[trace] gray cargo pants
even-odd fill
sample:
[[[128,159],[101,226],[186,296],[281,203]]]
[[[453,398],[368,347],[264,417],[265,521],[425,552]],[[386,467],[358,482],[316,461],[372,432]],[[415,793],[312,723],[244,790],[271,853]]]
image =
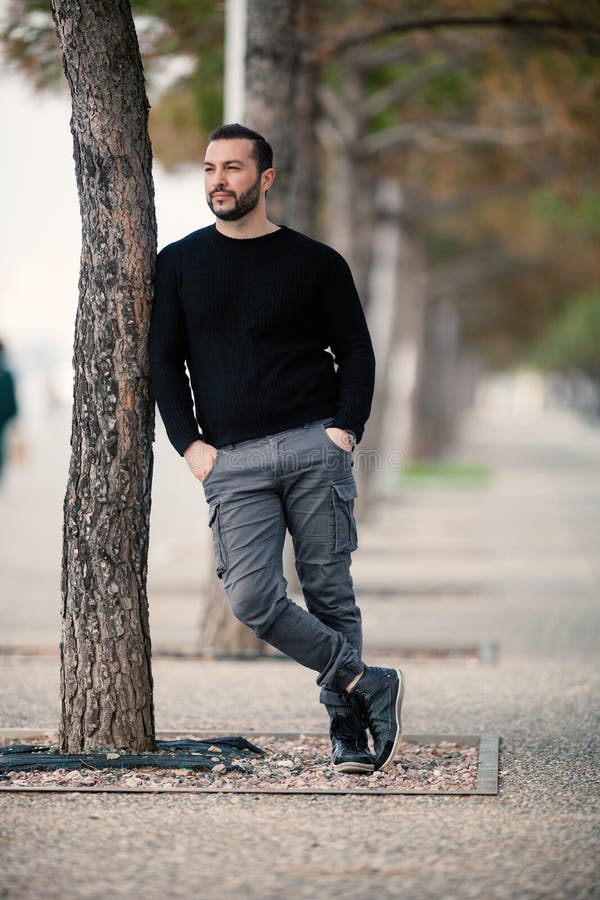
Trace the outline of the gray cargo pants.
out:
[[[212,469],[202,482],[209,509],[217,574],[222,580],[233,614],[254,631],[256,635],[286,655],[319,673],[316,681],[320,688],[320,701],[329,707],[349,704],[344,689],[363,668],[361,612],[356,604],[350,572],[351,552],[358,546],[353,507],[357,492],[353,472],[353,452],[339,448],[324,431],[331,417],[272,434],[219,447]],[[287,527],[292,537],[298,576],[308,612],[289,599],[281,559]]]

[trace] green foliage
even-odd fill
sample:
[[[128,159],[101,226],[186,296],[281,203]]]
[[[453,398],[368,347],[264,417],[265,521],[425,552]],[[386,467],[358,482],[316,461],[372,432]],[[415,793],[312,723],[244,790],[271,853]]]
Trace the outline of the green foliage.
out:
[[[485,487],[489,484],[491,477],[491,470],[482,464],[476,463],[452,461],[442,462],[425,461],[413,463],[403,467],[399,475],[399,483],[401,487],[422,488],[478,488]]]
[[[342,89],[344,74],[343,70],[336,60],[332,60],[324,65],[321,70],[321,80],[330,87],[338,91]]]
[[[600,192],[588,190],[579,195],[574,202],[567,202],[564,198],[548,189],[540,189],[533,192],[530,199],[532,212],[545,224],[562,232],[571,233],[585,233],[591,236],[600,235]]]
[[[438,229],[429,231],[425,236],[425,246],[426,256],[429,262],[432,267],[440,266],[454,261],[458,259],[468,250],[468,246],[458,233]]]
[[[421,118],[437,117],[441,114],[452,115],[457,111],[464,112],[476,102],[479,91],[479,83],[474,70],[465,64],[464,68],[450,72],[446,71],[431,75],[423,85],[412,89],[398,101],[390,103],[386,109],[369,118],[368,132],[373,133],[381,131],[407,121],[417,121]],[[439,54],[428,54],[417,64],[398,63],[382,66],[369,73],[369,77],[365,85],[365,96],[372,95],[383,89],[402,82],[410,83],[413,77],[418,77],[422,70],[444,61]]]
[[[422,65],[433,60],[425,59],[417,66],[413,64],[399,63],[388,64],[380,66],[370,72],[368,82],[365,86],[367,96],[372,93],[390,84],[401,80],[409,76],[418,70]]]
[[[591,373],[600,374],[600,287],[596,287],[582,294],[575,296],[562,313],[545,331],[531,352],[530,361],[542,369],[565,370],[575,367]]]
[[[190,86],[196,92],[194,121],[182,121],[171,113],[177,108],[180,114],[186,103],[166,103],[161,107],[169,113],[162,127],[173,127],[172,137],[176,142],[181,136],[183,145],[188,146],[187,136],[191,127],[196,127],[199,134],[212,129],[221,122],[223,98],[224,45],[224,3],[205,0],[132,0],[132,10],[136,23],[144,66],[151,86],[154,63],[162,67],[166,61],[183,55],[196,60],[191,73],[169,91],[186,93]],[[59,47],[47,0],[11,0],[0,33],[0,43],[8,62],[27,75],[39,90],[65,86]],[[158,108],[161,100],[152,104]]]
[[[392,109],[388,108],[369,118],[369,124],[368,133],[372,134],[386,131],[401,123],[401,117]]]
[[[0,46],[5,63],[16,70],[24,72],[35,88],[39,90],[58,85],[64,88],[64,75],[57,36],[48,3],[43,0],[12,0],[5,12],[0,28]]]
[[[465,107],[475,102],[479,93],[479,84],[475,75],[466,69],[462,71],[448,73],[431,79],[428,84],[413,96],[413,102],[420,102],[427,108],[437,113],[448,111],[457,107]]]
[[[210,132],[222,123],[223,107],[224,61],[222,52],[206,51],[198,60],[197,67],[191,80],[191,85],[195,95],[198,123],[201,129],[206,132]]]
[[[132,7],[134,14],[142,11],[163,21],[167,21],[174,27],[176,23],[184,23],[188,34],[193,30],[200,29],[204,30],[214,24],[215,18],[224,16],[224,2],[218,3],[203,0],[133,0]]]

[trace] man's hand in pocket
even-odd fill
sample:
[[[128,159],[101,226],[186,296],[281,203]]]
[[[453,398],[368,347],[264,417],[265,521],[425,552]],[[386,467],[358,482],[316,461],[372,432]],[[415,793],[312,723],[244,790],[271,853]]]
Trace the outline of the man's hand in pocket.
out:
[[[325,429],[327,434],[332,440],[335,443],[342,449],[349,451],[353,450],[353,442],[348,432],[343,429],[335,427],[329,427]]]
[[[202,482],[212,469],[217,455],[217,448],[201,440],[197,440],[190,444],[184,452],[184,457],[189,468],[195,478]]]

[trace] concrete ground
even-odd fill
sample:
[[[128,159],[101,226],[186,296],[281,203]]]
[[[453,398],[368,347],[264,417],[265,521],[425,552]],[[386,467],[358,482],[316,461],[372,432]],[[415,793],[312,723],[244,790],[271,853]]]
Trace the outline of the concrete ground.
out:
[[[403,718],[405,732],[496,733],[502,737],[500,792],[497,797],[277,797],[0,794],[0,896],[23,898],[187,897],[318,898],[334,895],[355,898],[590,898],[600,895],[598,864],[598,689],[600,481],[600,430],[565,413],[492,415],[479,412],[466,421],[458,458],[488,464],[493,474],[488,487],[389,490],[360,530],[352,569],[365,624],[366,649],[384,645],[468,644],[496,640],[501,648],[497,666],[450,659],[398,660],[408,678]],[[68,433],[59,417],[30,441],[37,449],[26,466],[11,473],[0,494],[0,643],[5,646],[57,646],[60,522]],[[157,727],[300,730],[326,727],[312,673],[288,662],[207,662],[161,659],[153,661]],[[150,569],[152,643],[189,645],[196,628],[207,536],[205,500],[163,438],[157,446]],[[58,717],[58,657],[0,654],[0,727],[55,725]]]

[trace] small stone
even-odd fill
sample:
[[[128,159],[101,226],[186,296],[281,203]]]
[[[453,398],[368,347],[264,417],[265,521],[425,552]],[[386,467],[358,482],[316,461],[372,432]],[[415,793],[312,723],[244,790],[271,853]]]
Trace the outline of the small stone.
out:
[[[226,772],[226,767],[224,764],[220,763],[212,767],[211,772],[215,774],[220,774]]]
[[[208,747],[208,751],[212,753],[215,753],[220,754],[223,752],[221,748],[215,745],[212,745]]]
[[[122,780],[126,785],[131,787],[140,786],[143,782],[139,777],[130,775],[123,778]]]

